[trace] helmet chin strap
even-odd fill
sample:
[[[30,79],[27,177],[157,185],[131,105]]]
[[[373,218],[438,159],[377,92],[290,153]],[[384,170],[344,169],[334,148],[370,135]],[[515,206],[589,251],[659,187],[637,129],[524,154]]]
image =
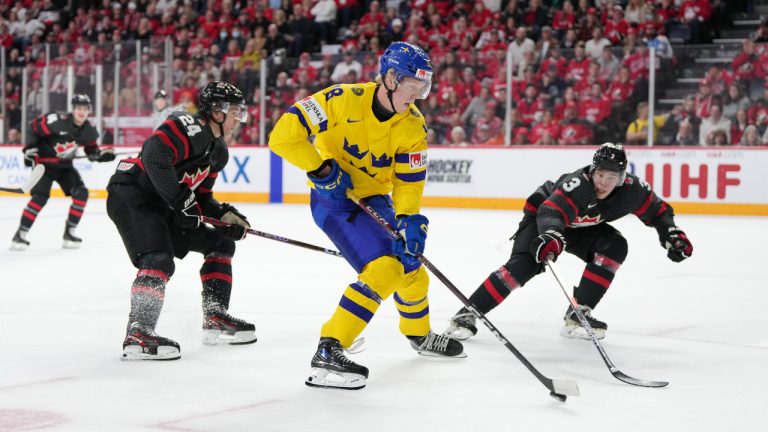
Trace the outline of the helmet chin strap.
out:
[[[391,106],[394,113],[398,113],[398,112],[395,107],[393,101],[393,92],[397,90],[397,86],[396,84],[394,89],[390,89],[387,85],[386,82],[386,78],[381,80],[384,87],[387,92],[387,98],[389,101]]]

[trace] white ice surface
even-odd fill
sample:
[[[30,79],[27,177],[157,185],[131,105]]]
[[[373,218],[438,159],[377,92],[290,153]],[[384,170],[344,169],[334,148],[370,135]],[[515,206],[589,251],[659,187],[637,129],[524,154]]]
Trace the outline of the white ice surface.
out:
[[[206,347],[201,345],[199,254],[177,262],[176,273],[169,285],[157,332],[181,343],[182,359],[170,362],[123,362],[119,360],[128,311],[130,285],[135,274],[101,200],[90,201],[78,233],[85,239],[81,250],[60,249],[68,200],[52,198],[30,233],[31,249],[20,253],[7,250],[26,198],[0,199],[0,233],[5,238],[0,257],[0,432],[36,429],[63,431],[559,431],[763,431],[768,424],[768,332],[768,270],[765,265],[768,218],[680,216],[676,219],[695,244],[694,258],[678,265],[667,260],[654,232],[631,215],[615,224],[630,241],[630,255],[594,315],[610,324],[604,347],[619,370],[638,378],[671,381],[667,389],[636,388],[613,379],[590,341],[562,339],[558,334],[567,302],[549,274],[540,275],[488,315],[491,320],[546,377],[578,380],[582,395],[560,404],[549,397],[548,392],[486,328],[464,346],[470,357],[458,361],[416,356],[397,329],[397,314],[391,299],[384,303],[365,332],[368,350],[352,358],[371,369],[367,388],[360,391],[315,390],[304,385],[321,324],[330,316],[345,285],[356,277],[345,260],[254,236],[239,243],[234,262],[234,285],[231,312],[256,324],[259,341],[252,346]],[[508,257],[510,244],[506,241],[518,223],[521,212],[425,209],[431,221],[427,257],[467,295]],[[256,229],[328,247],[332,245],[312,222],[307,205],[239,205]],[[461,303],[433,276],[429,301],[433,327],[441,333]],[[568,284],[576,284],[584,265],[573,256],[564,256],[556,263]]]

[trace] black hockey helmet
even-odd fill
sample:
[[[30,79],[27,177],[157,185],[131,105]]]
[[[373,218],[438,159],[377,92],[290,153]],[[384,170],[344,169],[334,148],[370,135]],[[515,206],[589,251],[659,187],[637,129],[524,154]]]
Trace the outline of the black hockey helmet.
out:
[[[628,163],[626,155],[621,144],[616,144],[608,142],[601,145],[599,149],[595,152],[589,172],[591,176],[597,168],[619,173],[619,185],[623,184],[626,175],[626,171]]]
[[[220,81],[211,81],[201,89],[198,99],[197,107],[200,113],[204,115],[207,119],[212,119],[211,113],[216,112],[222,112],[226,115],[229,111],[230,107],[236,105],[240,105],[240,113],[238,118],[241,122],[245,122],[246,109],[244,97],[242,91],[232,84]]]
[[[73,108],[78,105],[83,105],[88,106],[89,109],[91,109],[91,101],[90,97],[86,94],[82,93],[75,93],[70,101]]]

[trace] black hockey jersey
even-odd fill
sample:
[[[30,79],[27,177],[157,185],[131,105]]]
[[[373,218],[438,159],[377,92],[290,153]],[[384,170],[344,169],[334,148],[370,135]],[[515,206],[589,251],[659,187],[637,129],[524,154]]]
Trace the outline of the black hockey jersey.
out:
[[[174,112],[166,119],[144,143],[138,157],[125,159],[119,162],[116,172],[110,180],[110,184],[134,184],[151,193],[157,194],[164,201],[170,205],[178,195],[183,183],[194,191],[201,205],[206,201],[212,201],[212,188],[218,174],[228,162],[228,150],[223,139],[214,137],[210,127],[196,114],[181,112]]]
[[[609,196],[601,200],[597,199],[588,166],[571,173],[562,175],[555,183],[548,181],[541,186],[527,199],[524,209],[526,216],[535,217],[540,234],[551,229],[563,232],[565,228],[580,228],[613,221],[631,213],[635,215],[648,226],[653,226],[660,235],[667,233],[667,228],[675,226],[673,209],[653,192],[650,185],[633,174],[627,173],[624,184],[615,188]]]
[[[24,150],[34,147],[38,148],[38,152],[36,162],[46,164],[72,164],[72,160],[75,156],[78,147],[82,146],[88,155],[100,152],[96,141],[100,135],[87,119],[81,126],[75,125],[72,114],[51,112],[34,119],[30,126],[31,131]]]

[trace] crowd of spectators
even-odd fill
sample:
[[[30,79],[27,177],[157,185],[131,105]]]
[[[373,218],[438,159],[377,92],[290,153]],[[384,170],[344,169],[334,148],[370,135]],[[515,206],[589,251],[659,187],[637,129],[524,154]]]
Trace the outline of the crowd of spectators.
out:
[[[103,103],[106,116],[118,105],[121,116],[149,115],[153,92],[150,64],[163,60],[163,39],[172,38],[172,100],[193,110],[196,91],[208,80],[219,79],[237,84],[245,93],[251,111],[237,141],[259,145],[260,101],[264,97],[267,134],[278,117],[294,101],[333,84],[374,80],[378,72],[378,58],[391,41],[402,40],[420,45],[429,52],[435,70],[432,94],[418,105],[428,121],[430,144],[504,144],[505,119],[511,123],[514,144],[582,144],[609,141],[637,140],[649,125],[646,108],[649,45],[657,49],[657,87],[673,83],[675,58],[670,39],[690,43],[710,43],[726,14],[726,4],[719,0],[323,0],[130,0],[114,1],[0,0],[0,43],[6,51],[6,123],[17,137],[21,123],[21,68],[28,67],[27,113],[34,116],[42,110],[41,84],[46,44],[51,44],[49,84],[51,107],[66,107],[65,66],[75,65],[76,91],[93,92],[93,64],[105,64]],[[754,93],[765,81],[761,66],[768,55],[760,44],[768,33],[762,26],[753,41],[745,41],[744,54],[734,59],[733,73],[713,67],[698,94],[651,124],[658,125],[658,144],[721,143],[720,130],[730,118],[727,142],[739,143],[742,137],[756,135],[762,140],[768,121],[768,105]],[[263,95],[259,85],[261,60],[268,63],[267,91]],[[514,78],[511,89],[506,80],[506,50],[511,51]],[[119,89],[111,79],[115,60],[121,60]],[[140,41],[141,69],[137,72],[134,41]],[[505,109],[506,91],[512,91],[513,109],[507,114]]]

